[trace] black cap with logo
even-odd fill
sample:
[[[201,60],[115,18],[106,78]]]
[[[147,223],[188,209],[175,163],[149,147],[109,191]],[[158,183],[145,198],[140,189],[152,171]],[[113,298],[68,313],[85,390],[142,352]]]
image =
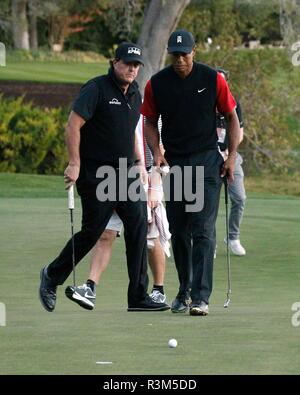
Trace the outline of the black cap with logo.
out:
[[[182,29],[175,31],[171,34],[169,39],[168,42],[168,53],[176,53],[174,52],[183,53],[187,53],[185,54],[191,53],[193,49],[195,46],[195,41],[193,36],[189,31]]]
[[[143,60],[141,47],[136,44],[128,42],[122,42],[117,48],[115,52],[115,58],[123,60],[126,63],[134,62],[138,62],[144,65]]]

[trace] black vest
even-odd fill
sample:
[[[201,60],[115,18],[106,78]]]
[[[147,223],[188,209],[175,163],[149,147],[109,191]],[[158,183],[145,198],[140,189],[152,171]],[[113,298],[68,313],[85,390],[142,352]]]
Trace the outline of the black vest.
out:
[[[162,129],[161,136],[167,157],[186,155],[211,149],[216,149],[217,145],[216,120],[217,72],[213,69],[205,65],[198,63],[194,63],[192,71],[186,79],[181,79],[175,72],[172,66],[167,67],[156,74],[151,79],[151,84],[156,105],[162,118]]]
[[[119,158],[127,158],[129,163],[133,163],[135,159],[134,147],[135,135],[135,129],[139,119],[141,103],[141,97],[136,81],[129,86],[126,96],[121,90],[114,79],[115,78],[111,70],[108,75],[97,77],[93,80],[97,85],[99,89],[99,95],[96,109],[92,118],[87,121],[81,129],[80,155],[82,159],[86,159],[96,161],[100,164],[113,165],[118,165]]]

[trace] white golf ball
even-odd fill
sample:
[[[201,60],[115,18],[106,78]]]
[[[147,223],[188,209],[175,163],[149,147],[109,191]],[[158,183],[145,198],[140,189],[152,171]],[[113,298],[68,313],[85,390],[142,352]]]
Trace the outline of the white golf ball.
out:
[[[170,170],[169,166],[164,166],[160,168],[160,170],[163,175],[167,175],[168,174]]]
[[[168,343],[168,346],[171,348],[176,348],[177,346],[177,340],[175,339],[170,339]]]

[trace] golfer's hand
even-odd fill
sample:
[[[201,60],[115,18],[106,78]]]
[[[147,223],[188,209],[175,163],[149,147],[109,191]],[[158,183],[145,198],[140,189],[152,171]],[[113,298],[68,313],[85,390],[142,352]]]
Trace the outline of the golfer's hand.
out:
[[[221,173],[221,177],[222,177],[226,176],[229,183],[232,183],[234,180],[235,159],[235,156],[231,156],[229,155],[227,159],[225,161],[222,168]]]
[[[162,151],[158,150],[154,153],[153,158],[154,166],[157,166],[159,168],[165,166],[169,166],[169,165],[164,156],[161,152]]]
[[[158,201],[154,201],[148,200],[148,205],[152,211],[154,209],[159,205],[159,202]]]
[[[78,165],[69,164],[65,170],[64,175],[64,181],[66,185],[66,189],[69,189],[71,185],[74,185],[79,176],[80,168],[80,166]]]
[[[162,200],[162,191],[161,191],[157,189],[153,189],[153,187],[150,187],[148,191],[148,204],[151,209],[158,207]]]
[[[157,169],[160,169],[156,167],[152,167],[152,170],[150,174],[150,185],[148,191],[148,203],[151,209],[153,209],[157,207],[162,201],[163,197],[163,189],[161,175]]]

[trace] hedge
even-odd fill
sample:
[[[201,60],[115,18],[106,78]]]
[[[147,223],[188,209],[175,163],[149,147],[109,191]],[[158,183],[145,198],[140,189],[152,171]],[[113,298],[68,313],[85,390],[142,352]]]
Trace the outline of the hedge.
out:
[[[34,106],[30,103],[25,103],[22,97],[15,99],[5,99],[0,94],[0,172],[8,172],[50,174],[62,174],[67,161],[66,150],[64,140],[64,132],[67,115],[66,111],[62,109],[42,109]]]

